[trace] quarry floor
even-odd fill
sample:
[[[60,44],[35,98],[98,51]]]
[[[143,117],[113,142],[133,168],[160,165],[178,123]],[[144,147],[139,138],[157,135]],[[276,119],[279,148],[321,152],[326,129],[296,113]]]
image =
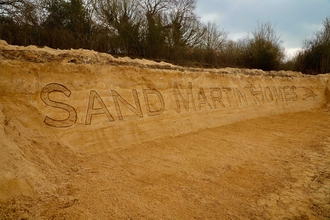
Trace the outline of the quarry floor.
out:
[[[330,109],[320,109],[303,112],[248,120],[212,129],[205,130],[176,137],[171,137],[132,145],[123,149],[118,149],[100,154],[89,155],[75,152],[64,146],[57,146],[56,154],[51,155],[55,166],[50,169],[44,164],[43,160],[35,159],[31,162],[41,167],[49,182],[53,186],[53,190],[43,190],[36,188],[33,195],[19,195],[0,204],[0,219],[330,219]],[[43,154],[50,154],[47,150],[47,146],[43,146]],[[39,145],[36,139],[36,150]]]

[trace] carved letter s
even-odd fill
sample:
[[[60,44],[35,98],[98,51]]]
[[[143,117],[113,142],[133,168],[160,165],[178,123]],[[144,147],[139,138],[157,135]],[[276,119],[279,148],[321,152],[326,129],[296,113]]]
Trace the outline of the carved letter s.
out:
[[[70,97],[71,93],[71,91],[64,86],[60,84],[55,83],[51,83],[51,84],[46,85],[42,90],[40,95],[41,99],[47,106],[51,106],[51,107],[63,109],[69,113],[68,117],[66,119],[60,120],[53,119],[47,116],[45,117],[44,122],[45,123],[50,126],[55,127],[69,127],[76,123],[77,118],[77,114],[75,109],[71,106],[67,104],[65,104],[61,102],[57,102],[49,99],[49,94],[53,92],[60,92],[64,94],[68,97]]]

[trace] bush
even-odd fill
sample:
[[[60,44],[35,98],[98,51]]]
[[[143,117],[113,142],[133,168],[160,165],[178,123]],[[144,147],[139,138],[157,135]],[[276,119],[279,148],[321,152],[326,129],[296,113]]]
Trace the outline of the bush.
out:
[[[305,40],[303,50],[297,55],[296,60],[295,69],[304,73],[311,74],[327,73],[330,72],[330,18],[326,18],[323,23],[323,29],[320,31],[315,33],[315,36],[311,39]]]
[[[258,25],[257,29],[252,33],[253,37],[252,39],[247,39],[246,47],[243,53],[243,59],[246,66],[250,68],[262,69],[267,71],[272,70],[277,70],[280,64],[284,57],[284,51],[281,45],[282,42],[278,36],[277,36],[273,26],[269,23],[267,23]]]

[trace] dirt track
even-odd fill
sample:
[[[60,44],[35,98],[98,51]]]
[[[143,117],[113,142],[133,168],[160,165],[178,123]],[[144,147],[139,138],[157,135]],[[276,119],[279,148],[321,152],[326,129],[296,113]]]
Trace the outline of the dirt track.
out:
[[[44,146],[41,139],[33,138],[31,151],[35,158],[29,162],[40,169],[52,186],[53,190],[42,190],[34,192],[32,196],[20,196],[0,205],[0,219],[173,219],[330,219],[330,112],[326,109],[305,112],[250,120],[213,129],[205,130],[195,133],[133,145],[125,149],[115,150],[97,155],[83,155],[75,153],[60,143],[50,142],[53,146]],[[4,131],[10,136],[16,135],[9,121]],[[47,155],[54,166],[50,167],[43,159]]]

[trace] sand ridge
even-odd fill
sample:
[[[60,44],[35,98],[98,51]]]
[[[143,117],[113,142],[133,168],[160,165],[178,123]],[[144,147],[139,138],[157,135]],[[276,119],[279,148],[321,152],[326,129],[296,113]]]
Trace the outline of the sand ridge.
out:
[[[200,130],[224,125],[247,119],[307,110],[324,106],[328,102],[326,93],[329,83],[329,74],[314,76],[305,76],[300,73],[286,72],[275,72],[267,73],[259,70],[217,69],[163,68],[164,64],[159,64],[152,61],[140,60],[132,60],[128,58],[114,58],[110,55],[84,50],[73,50],[61,51],[48,48],[24,47],[13,46],[2,43],[1,78],[0,92],[3,98],[27,105],[36,111],[29,116],[39,124],[38,128],[55,134],[62,140],[67,142],[71,148],[83,152],[95,153],[117,148],[125,147],[138,142],[148,141],[159,138],[175,136]],[[90,63],[68,61],[80,58],[90,60]],[[122,64],[121,59],[128,60]],[[38,62],[41,58],[46,60]]]

